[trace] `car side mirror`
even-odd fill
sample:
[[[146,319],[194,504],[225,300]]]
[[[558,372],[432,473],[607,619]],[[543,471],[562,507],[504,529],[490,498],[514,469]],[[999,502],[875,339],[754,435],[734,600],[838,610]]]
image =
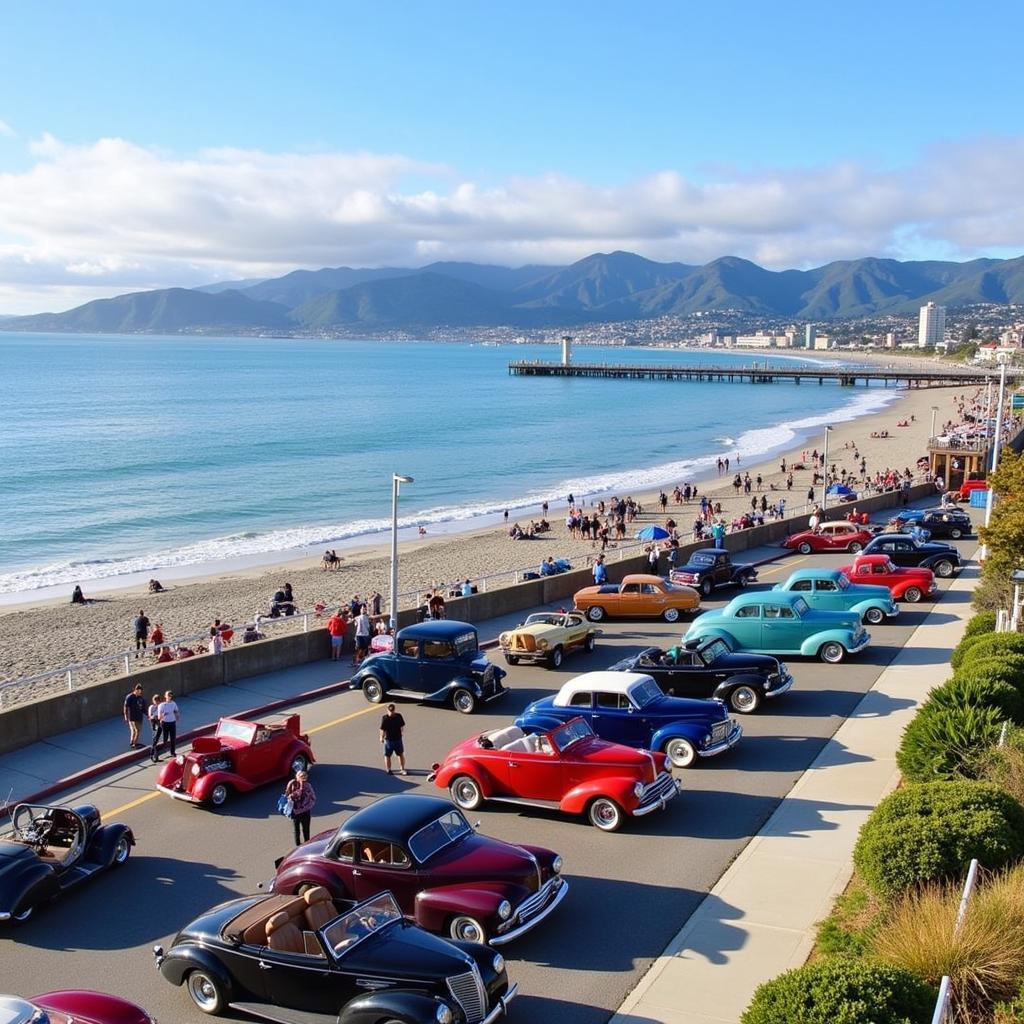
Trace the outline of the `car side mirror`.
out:
[[[474,830],[478,830],[482,824],[481,820],[478,820],[471,825]]]

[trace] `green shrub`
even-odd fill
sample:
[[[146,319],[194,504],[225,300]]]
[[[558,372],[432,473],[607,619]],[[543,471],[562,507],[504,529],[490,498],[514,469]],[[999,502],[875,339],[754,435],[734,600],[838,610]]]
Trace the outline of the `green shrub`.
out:
[[[881,905],[860,878],[854,874],[847,888],[836,900],[828,917],[818,924],[814,952],[818,956],[833,956],[837,955],[862,956],[867,952],[871,940],[879,924]]]
[[[979,761],[989,747],[997,743],[1006,714],[992,707],[964,705],[943,706],[929,701],[918,712],[905,729],[897,753],[897,763],[905,778],[912,782],[925,783],[938,779],[975,778],[980,774]]]
[[[986,633],[971,638],[962,648],[958,648],[962,653],[958,663],[953,668],[965,668],[974,663],[983,659],[1013,655],[1024,655],[1024,634],[1012,633]]]
[[[950,664],[954,671],[960,670],[963,659],[969,650],[984,637],[991,635],[987,633],[976,633],[972,635],[965,635],[953,650],[950,657]]]
[[[934,1007],[935,990],[904,971],[889,966],[836,957],[816,962],[785,973],[759,986],[741,1020],[742,1024],[866,1024],[928,1024]]]
[[[1024,731],[1011,728],[1008,733],[1005,745],[1001,747],[991,746],[980,761],[979,778],[998,787],[1024,805]]]
[[[976,856],[984,867],[994,870],[1009,865],[1024,856],[1024,807],[993,784],[959,779],[951,782],[910,783],[888,796],[876,807],[862,828],[854,852],[854,862],[864,881],[883,899],[893,899],[906,890],[925,882],[956,877],[965,871],[971,859]]]
[[[1006,683],[1024,695],[1024,655],[1008,654],[1006,655],[980,658],[963,665],[955,674],[956,678],[984,679]]]
[[[996,624],[996,611],[982,611],[973,616],[968,622],[966,626],[963,638],[966,639],[984,633],[994,633]]]
[[[1005,662],[998,659],[987,659],[973,665],[932,691],[922,709],[933,708],[958,709],[968,707],[988,707],[999,711],[1003,717],[1017,723],[1024,723],[1024,697],[1010,680],[1000,675]],[[1013,666],[1007,672],[1012,676]]]

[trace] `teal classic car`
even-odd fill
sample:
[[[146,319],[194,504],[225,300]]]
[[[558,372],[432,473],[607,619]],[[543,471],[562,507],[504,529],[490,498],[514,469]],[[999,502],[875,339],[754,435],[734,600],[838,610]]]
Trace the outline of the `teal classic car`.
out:
[[[850,611],[822,611],[811,608],[802,594],[771,590],[740,594],[721,610],[705,612],[694,621],[684,638],[684,642],[712,637],[723,637],[734,650],[743,650],[767,654],[796,654],[818,658],[829,663],[840,663],[846,656],[864,650],[871,638],[864,629],[858,613]]]
[[[852,583],[846,573],[839,569],[817,568],[807,568],[794,571],[786,581],[775,586],[773,592],[799,593],[812,609],[823,611],[851,611],[857,613],[864,623],[876,625],[898,615],[898,608],[888,587]]]

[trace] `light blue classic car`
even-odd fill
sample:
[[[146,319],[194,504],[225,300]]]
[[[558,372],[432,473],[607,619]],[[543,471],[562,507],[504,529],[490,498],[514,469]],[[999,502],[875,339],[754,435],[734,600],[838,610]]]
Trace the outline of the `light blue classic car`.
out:
[[[851,611],[857,613],[863,622],[876,625],[898,615],[898,608],[892,597],[891,591],[887,587],[852,583],[846,573],[838,569],[818,568],[807,568],[794,571],[786,581],[775,586],[773,592],[799,593],[812,609],[823,611]]]
[[[863,650],[871,641],[856,612],[817,611],[810,607],[802,594],[773,591],[740,594],[721,610],[705,612],[694,621],[684,638],[684,642],[709,637],[723,637],[734,649],[770,654],[796,654],[820,659],[831,664],[841,662],[846,656]]]

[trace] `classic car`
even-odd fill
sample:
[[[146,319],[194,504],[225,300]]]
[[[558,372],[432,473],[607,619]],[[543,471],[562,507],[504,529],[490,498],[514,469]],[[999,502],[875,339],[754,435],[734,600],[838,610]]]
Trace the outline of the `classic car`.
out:
[[[839,571],[843,573],[853,582],[887,587],[894,599],[915,603],[919,602],[925,597],[934,597],[937,592],[937,586],[934,573],[930,569],[911,567],[897,567],[886,554],[862,554],[856,558],[851,565],[840,567]]]
[[[705,612],[692,624],[684,637],[685,641],[711,637],[722,637],[733,648],[773,654],[796,654],[819,658],[825,662],[838,663],[848,655],[862,651],[870,641],[857,614],[852,612],[820,611],[812,609],[801,594],[769,591],[739,595],[721,610]]]
[[[965,512],[957,508],[928,509],[915,524],[928,531],[932,538],[949,538],[955,540],[973,535],[974,529],[970,516]],[[903,524],[902,529],[909,524]]]
[[[883,586],[852,583],[846,573],[841,570],[822,568],[796,569],[786,581],[775,585],[773,591],[801,594],[812,609],[828,611],[852,611],[857,613],[863,622],[876,625],[898,615],[898,609],[888,588]]]
[[[86,990],[65,990],[46,993],[27,1000],[12,996],[0,995],[0,1021],[4,1024],[155,1024],[154,1020],[145,1010],[131,1002],[112,995]]]
[[[103,825],[98,809],[90,804],[73,808],[55,805],[18,804],[12,815],[12,831],[0,838],[0,921],[26,922],[41,904],[73,888],[105,870],[122,865],[128,858],[135,841],[131,828],[121,823]]]
[[[650,647],[609,667],[609,671],[642,673],[651,676],[665,694],[671,696],[722,700],[738,713],[751,713],[757,710],[764,699],[778,696],[788,691],[793,685],[793,679],[786,666],[775,657],[745,652],[734,652],[726,641],[720,638],[693,641],[665,651],[657,647]]]
[[[729,551],[717,548],[700,549],[691,554],[686,564],[670,570],[669,578],[672,583],[695,587],[705,597],[710,596],[714,589],[721,587],[736,586],[745,587],[757,580],[757,570],[753,565],[733,563]]]
[[[560,874],[562,857],[544,848],[511,844],[477,834],[458,809],[446,800],[423,795],[400,794],[381,798],[354,814],[336,830],[322,833],[276,862],[277,874],[269,885],[272,892],[300,894],[312,886],[324,886],[334,897],[359,899],[385,889],[391,891],[404,914],[422,928],[457,939],[503,945],[541,923],[563,899],[569,887]]]
[[[863,554],[886,554],[896,566],[928,568],[932,570],[936,576],[947,578],[953,576],[961,566],[960,554],[953,546],[939,542],[919,542],[904,534],[895,534],[887,533],[876,536],[864,549]]]
[[[398,632],[393,651],[369,655],[352,678],[352,688],[361,688],[367,701],[378,704],[386,698],[401,697],[434,704],[451,704],[457,711],[468,714],[473,712],[479,704],[499,698],[507,692],[501,681],[507,672],[491,663],[479,649],[477,629],[471,624],[454,620],[432,620],[408,626]]]
[[[561,665],[564,654],[574,650],[593,651],[599,631],[589,626],[581,613],[556,611],[535,613],[530,615],[514,629],[502,632],[499,637],[499,643],[507,663],[513,666],[520,662],[543,662],[550,668],[556,669]]]
[[[814,552],[845,551],[856,553],[863,549],[870,541],[874,535],[872,531],[863,526],[845,521],[822,522],[816,530],[805,530],[786,537],[781,546],[789,549],[794,549],[805,555]]]
[[[180,931],[170,948],[154,947],[155,960],[163,977],[174,985],[184,985],[197,1009],[217,1016],[231,1010],[284,1024],[365,1024],[370,1021],[400,1024],[488,1024],[502,1017],[518,986],[509,987],[503,956],[488,947],[477,943],[446,941],[407,921],[391,893],[384,891],[358,903],[332,899],[327,889],[316,887],[299,896],[276,894],[236,898],[210,909]]]
[[[963,502],[969,501],[971,494],[975,491],[984,491],[989,489],[987,480],[972,479],[964,481],[958,492],[959,499]]]
[[[214,736],[195,738],[190,752],[178,755],[162,766],[157,776],[156,789],[176,799],[219,808],[235,792],[247,792],[259,786],[294,775],[297,771],[306,769],[314,760],[308,737],[300,732],[300,716],[295,714],[269,716],[257,722],[233,718],[220,718]]]
[[[574,595],[575,607],[594,623],[608,617],[660,617],[669,622],[677,622],[682,613],[696,610],[700,604],[700,594],[692,588],[675,584],[651,574],[629,574],[618,584],[607,584],[585,587]]]
[[[742,737],[742,728],[730,719],[724,702],[666,696],[650,674],[605,671],[582,674],[566,682],[555,695],[531,703],[513,724],[528,734],[545,733],[578,716],[587,721],[595,735],[602,739],[646,750],[661,751],[673,768],[689,768],[700,758],[710,758],[730,749]]]
[[[665,768],[666,756],[598,739],[585,719],[577,717],[542,734],[528,735],[515,725],[473,736],[452,748],[443,763],[434,763],[428,780],[448,789],[453,801],[464,810],[475,810],[487,800],[553,808],[572,815],[586,814],[592,825],[608,833],[620,828],[627,816],[639,817],[663,808],[678,794],[678,784]]]

